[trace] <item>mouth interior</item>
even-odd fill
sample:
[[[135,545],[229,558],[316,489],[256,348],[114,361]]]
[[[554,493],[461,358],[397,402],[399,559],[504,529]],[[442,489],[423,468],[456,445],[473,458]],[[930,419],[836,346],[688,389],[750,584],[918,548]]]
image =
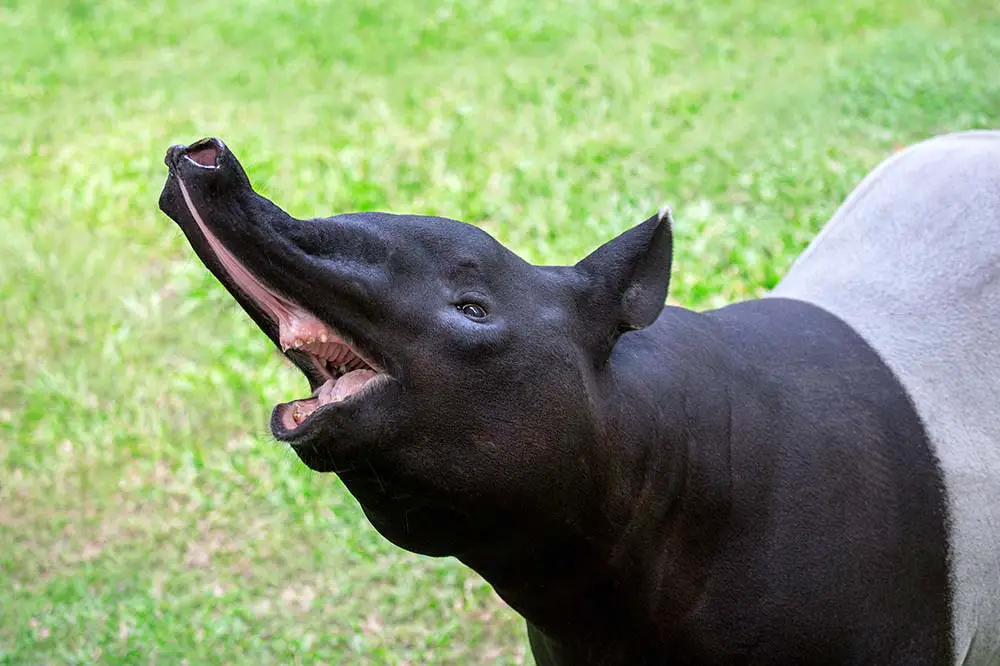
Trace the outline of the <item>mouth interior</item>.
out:
[[[327,380],[309,397],[279,406],[282,424],[289,430],[297,428],[317,410],[324,405],[340,402],[357,395],[373,380],[384,373],[364,357],[330,326],[306,310],[266,287],[224,246],[207,226],[194,204],[183,180],[178,177],[178,184],[187,208],[216,256],[234,283],[278,323],[280,348],[284,351],[294,349],[307,354],[318,373]],[[214,166],[219,153],[215,145],[196,146],[184,155],[204,166]],[[205,164],[198,160],[206,160],[210,164]]]

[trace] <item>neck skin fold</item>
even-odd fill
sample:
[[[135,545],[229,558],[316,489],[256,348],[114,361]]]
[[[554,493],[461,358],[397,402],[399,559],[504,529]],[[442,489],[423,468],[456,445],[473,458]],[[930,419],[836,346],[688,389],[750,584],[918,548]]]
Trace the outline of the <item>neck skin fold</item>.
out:
[[[731,433],[730,392],[723,381],[724,351],[713,356],[702,329],[709,325],[692,312],[670,307],[659,323],[677,329],[655,337],[673,340],[670,351],[657,347],[649,334],[640,331],[623,336],[610,359],[611,366],[593,399],[598,416],[594,440],[584,447],[591,455],[591,479],[565,502],[575,508],[554,523],[538,516],[512,517],[499,523],[491,539],[462,554],[459,558],[489,581],[501,597],[528,620],[533,642],[540,639],[575,663],[640,663],[642,643],[661,640],[674,631],[698,599],[710,574],[714,553],[726,529],[731,487],[729,444]],[[569,644],[570,637],[591,636],[593,645]]]

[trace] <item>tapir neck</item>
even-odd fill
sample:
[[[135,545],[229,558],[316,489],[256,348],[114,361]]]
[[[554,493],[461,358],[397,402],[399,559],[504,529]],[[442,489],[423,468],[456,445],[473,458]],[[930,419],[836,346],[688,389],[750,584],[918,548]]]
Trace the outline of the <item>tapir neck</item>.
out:
[[[492,583],[500,595],[529,621],[536,640],[544,640],[557,652],[565,652],[567,663],[641,663],[643,634],[661,636],[673,619],[683,616],[699,596],[714,552],[724,529],[729,500],[729,394],[725,382],[725,347],[712,348],[712,323],[697,313],[668,307],[653,328],[626,334],[619,341],[604,372],[598,374],[592,397],[598,425],[595,441],[582,443],[580,448],[591,452],[589,485],[574,501],[580,502],[578,524],[552,524],[532,518],[496,531],[498,538],[480,553],[461,558]],[[592,636],[594,645],[579,645],[580,635]],[[562,642],[572,635],[573,645]]]

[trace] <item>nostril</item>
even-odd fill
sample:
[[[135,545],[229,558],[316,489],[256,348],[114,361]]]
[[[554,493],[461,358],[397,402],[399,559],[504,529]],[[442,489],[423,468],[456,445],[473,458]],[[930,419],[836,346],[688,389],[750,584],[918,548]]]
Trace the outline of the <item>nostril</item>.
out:
[[[202,167],[215,168],[216,166],[217,152],[210,148],[196,151],[190,151],[186,153],[186,157]]]
[[[221,144],[212,138],[195,143],[188,147],[185,153],[186,157],[200,166],[210,168],[216,168],[218,165],[218,159],[221,153]]]
[[[219,159],[224,149],[222,142],[214,138],[208,138],[194,143],[184,149],[183,155],[197,165],[206,168],[217,168]]]

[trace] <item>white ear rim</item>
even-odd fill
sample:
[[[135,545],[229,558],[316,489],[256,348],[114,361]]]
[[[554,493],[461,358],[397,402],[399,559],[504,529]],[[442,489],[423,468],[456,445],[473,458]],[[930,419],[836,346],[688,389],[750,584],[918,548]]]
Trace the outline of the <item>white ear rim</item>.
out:
[[[657,215],[657,221],[662,222],[666,218],[669,223],[673,224],[672,210],[669,204],[663,204],[659,209]]]

